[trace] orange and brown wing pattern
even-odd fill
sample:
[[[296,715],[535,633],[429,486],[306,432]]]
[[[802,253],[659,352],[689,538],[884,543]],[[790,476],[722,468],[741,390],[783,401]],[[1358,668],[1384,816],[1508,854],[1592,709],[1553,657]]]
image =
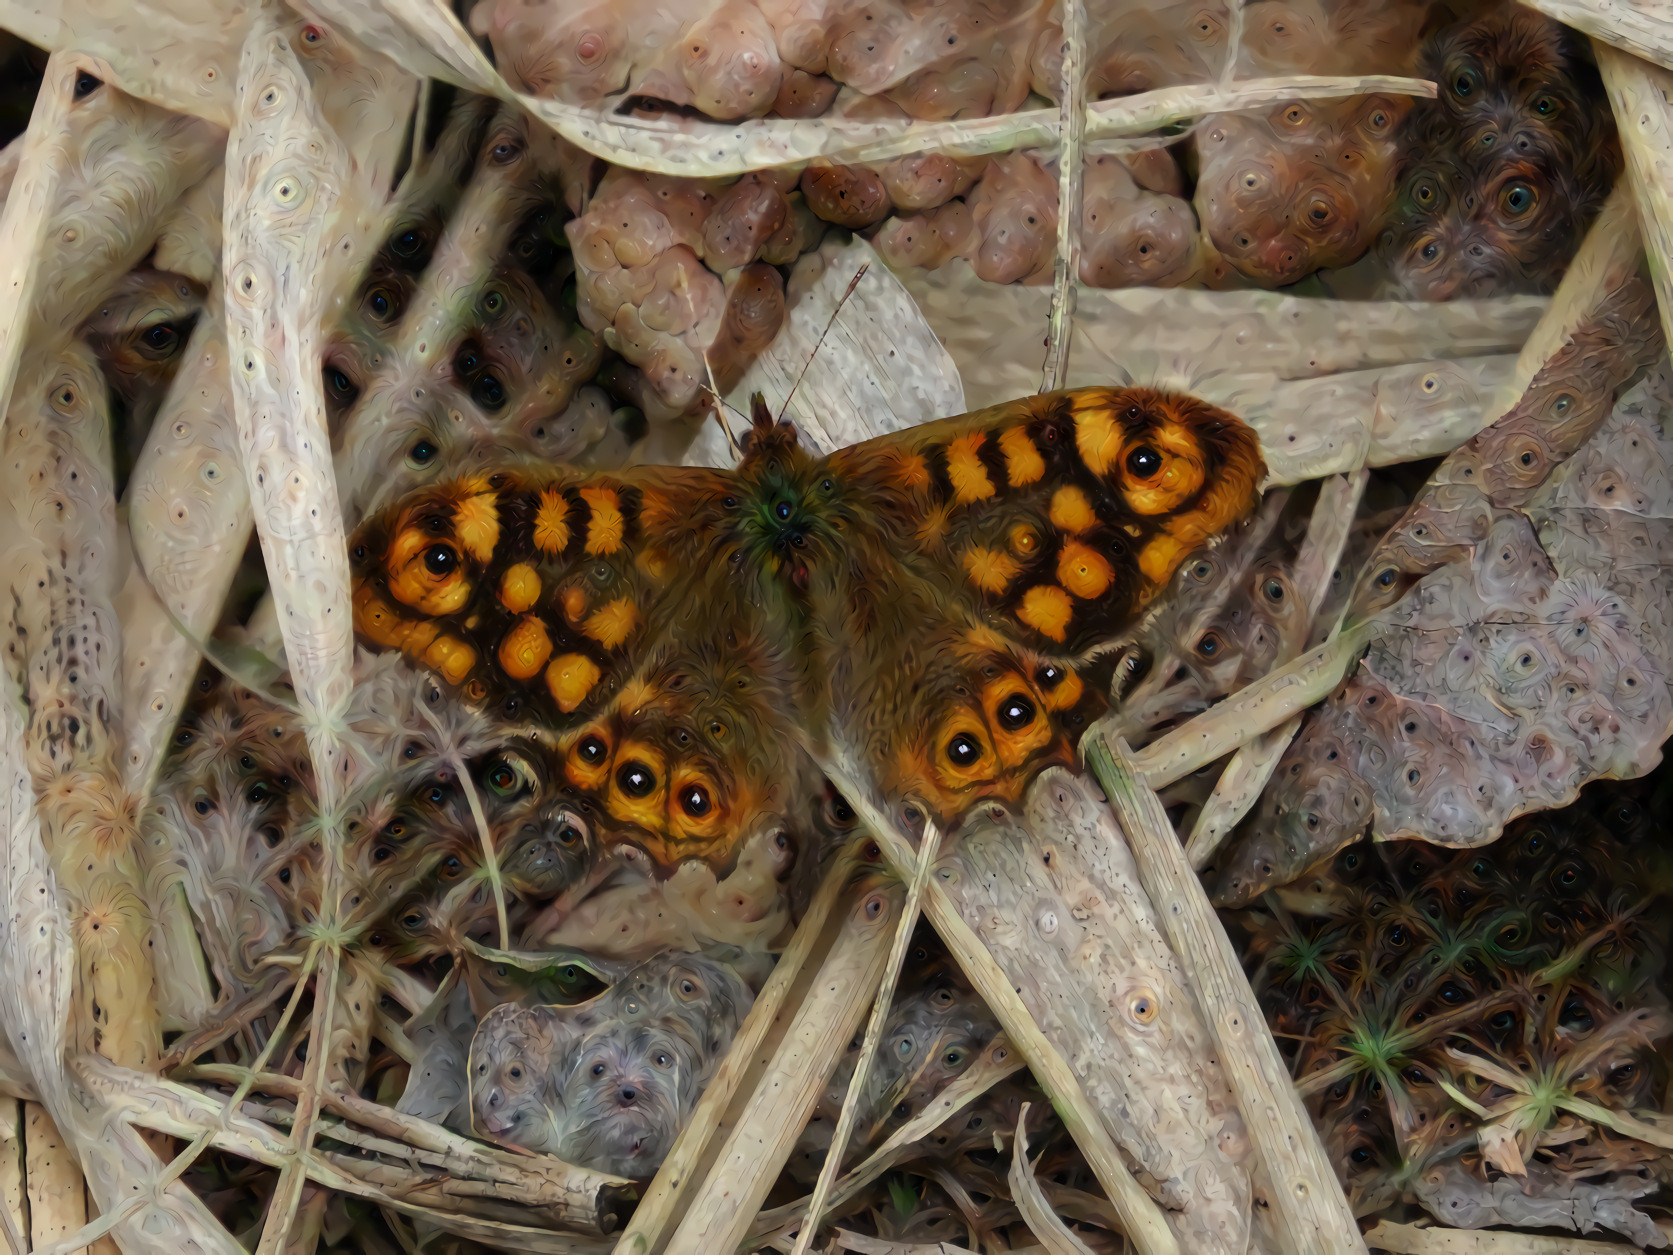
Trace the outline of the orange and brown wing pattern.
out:
[[[400,649],[463,691],[468,701],[549,728],[564,783],[608,840],[633,840],[666,867],[693,856],[724,866],[751,834],[788,828],[817,781],[804,747],[834,732],[859,752],[890,799],[916,798],[945,821],[987,798],[1014,804],[1041,769],[1074,763],[1077,738],[1104,706],[1099,686],[1080,673],[1098,645],[1122,632],[1166,583],[1186,553],[1251,510],[1264,469],[1253,432],[1232,415],[1191,398],[1144,389],[1087,389],[1039,397],[926,426],[815,459],[763,414],[737,472],[651,467],[615,474],[504,471],[422,489],[366,522],[351,542],[356,630],[374,646]]]
[[[687,553],[704,544],[692,531],[700,502],[727,488],[721,473],[669,468],[650,473],[599,476],[566,470],[537,475],[509,471],[472,477],[422,489],[366,521],[350,541],[355,627],[365,641],[383,648],[398,648],[461,690],[472,703],[500,708],[508,717],[531,716],[557,730],[580,723],[609,701],[634,670],[670,604],[681,603],[680,589],[694,576]]]
[[[764,830],[786,834],[817,784],[817,774],[799,744],[792,678],[772,644],[745,631],[696,632],[658,647],[604,709],[560,737],[558,748],[567,785],[588,799],[596,822],[609,838],[633,840],[666,867],[694,857],[728,869],[739,847]]]
[[[832,456],[830,463],[861,498],[885,537],[913,552],[920,568],[952,576],[961,590],[1018,632],[1024,644],[1058,657],[1077,657],[1122,631],[1165,585],[1186,553],[1252,511],[1265,470],[1255,433],[1235,416],[1192,397],[1144,388],[1087,388],[1029,398],[860,444]]]
[[[1052,766],[1074,766],[1079,737],[1105,707],[1099,689],[1082,678],[1073,666],[1047,658],[956,612],[941,621],[925,623],[914,636],[877,641],[864,657],[875,682],[894,691],[893,719],[881,724],[868,719],[867,693],[876,691],[845,681],[844,689],[861,695],[838,710],[838,724],[869,761],[885,796],[920,801],[942,822],[952,822],[979,801],[1017,804],[1036,775]]]

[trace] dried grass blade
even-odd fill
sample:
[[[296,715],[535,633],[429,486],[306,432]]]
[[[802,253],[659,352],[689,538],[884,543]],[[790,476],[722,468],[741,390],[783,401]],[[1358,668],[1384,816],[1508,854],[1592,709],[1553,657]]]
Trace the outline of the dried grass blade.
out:
[[[341,843],[339,807],[352,769],[344,715],[351,691],[352,634],[346,542],[332,465],[316,346],[328,286],[324,281],[328,236],[341,191],[351,176],[348,154],[324,121],[306,75],[273,14],[264,14],[253,24],[239,65],[239,114],[228,145],[224,268],[235,409],[252,502],[315,773],[322,814],[324,858],[320,935],[325,944],[315,981],[307,1088],[299,1101],[290,1157],[273,1192],[257,1253],[276,1255],[284,1244],[301,1198],[321,1087],[331,1053],[337,973]]]
[[[109,65],[84,53],[67,51],[52,56],[25,139],[19,169],[0,219],[0,415],[9,407],[25,345],[34,353],[55,354],[97,307],[109,287],[149,252],[165,213],[174,202],[213,167],[223,141],[219,129],[196,119],[182,118],[127,95],[108,83]]]
[[[1615,117],[1626,160],[1626,183],[1630,188],[1637,209],[1642,242],[1651,260],[1650,270],[1664,334],[1673,345],[1673,273],[1668,268],[1673,259],[1673,162],[1673,71],[1640,59],[1605,44],[1594,44],[1598,64]]]
[[[16,692],[7,676],[0,699],[0,902],[7,925],[0,933],[0,1013],[46,1108],[59,1114],[68,1126],[104,1204],[114,1207],[133,1183],[145,1182],[158,1165],[136,1130],[116,1121],[104,1095],[88,1091],[65,1064],[65,1032],[73,992],[74,956],[68,921],[57,897],[34,803],[33,788],[23,752],[23,722]],[[234,1254],[238,1248],[196,1196],[176,1183],[161,1193],[147,1219],[148,1240],[169,1243],[175,1248]]]
[[[1418,1224],[1406,1224],[1382,1220],[1364,1235],[1371,1249],[1395,1255],[1637,1255],[1638,1248],[1627,1245],[1576,1238],[1533,1234],[1522,1230],[1464,1230]]]
[[[1107,793],[1138,865],[1141,879],[1171,946],[1187,969],[1252,1140],[1271,1180],[1272,1218],[1281,1235],[1283,1248],[1301,1255],[1364,1251],[1357,1223],[1306,1110],[1302,1106],[1240,962],[1199,881],[1187,862],[1159,800],[1139,779],[1122,746],[1112,748],[1095,739],[1085,748],[1089,765]]]
[[[23,1236],[27,1223],[24,1207],[25,1196],[23,1131],[20,1121],[22,1102],[15,1097],[0,1098],[0,1231],[13,1255],[24,1255],[27,1249]]]
[[[1065,386],[1077,299],[1083,178],[1083,141],[1086,117],[1086,16],[1084,0],[1063,0],[1063,58],[1059,88],[1059,170],[1057,242],[1045,361],[1040,392],[1058,391]]]
[[[73,141],[66,124],[77,75],[93,63],[83,56],[59,53],[50,57],[18,155],[16,172],[0,218],[0,424],[8,410],[43,269],[45,236],[50,215],[58,200],[60,186],[71,160],[69,149]]]
[[[346,542],[334,479],[316,347],[326,294],[319,282],[334,208],[346,177],[346,152],[321,118],[306,77],[281,30],[267,18],[253,28],[240,66],[240,114],[228,144],[224,271],[233,399],[255,521],[280,615],[281,628],[318,781],[322,811],[334,811],[348,771],[344,713],[351,688],[352,634]]]
[[[1278,402],[1272,420],[1280,439],[1264,442],[1273,478],[1291,480],[1287,466],[1325,461],[1365,442],[1347,429],[1365,425],[1359,415],[1295,411],[1295,404],[1319,398],[1284,384],[1336,376],[1371,410],[1391,391],[1421,384],[1432,367],[1455,377],[1457,390],[1495,392],[1510,371],[1479,359],[1518,353],[1552,299],[1520,296],[1446,302],[1328,300],[1269,292],[1144,288],[1083,288],[1076,299],[1075,340],[1067,386],[1106,385],[1126,372],[1138,382],[1170,377],[1191,379],[1193,390],[1247,418],[1245,403],[1228,404],[1247,378],[1250,400]],[[1008,402],[1039,386],[1038,349],[1028,336],[994,338],[991,325],[996,307],[1012,325],[1043,325],[1049,314],[1050,293],[1045,287],[991,285],[977,278],[969,262],[957,258],[934,270],[903,270],[899,278],[961,372],[970,409]],[[1420,386],[1400,407],[1412,417],[1388,429],[1373,421],[1370,446],[1381,457],[1433,446],[1421,429],[1433,395]],[[1288,436],[1316,448],[1316,456],[1297,459],[1287,453]],[[1354,469],[1353,461],[1295,477],[1295,481]]]
[[[838,1119],[793,1255],[806,1255],[824,1215],[826,1203],[857,1120],[867,1081],[883,1036],[903,961],[919,918],[923,892],[941,843],[941,834],[933,822],[926,820],[907,892],[858,1057]]]
[[[233,408],[220,284],[213,289],[189,341],[182,366],[131,474],[126,499],[136,561],[118,601],[124,628],[123,678],[126,731],[125,778],[129,788],[142,798],[148,794],[201,655],[196,644],[212,631],[246,547],[252,518],[247,484],[239,468],[240,453]]]
[[[86,1222],[86,1195],[84,1181],[73,1152],[45,1109],[36,1103],[25,1104],[26,1185],[30,1218],[30,1244],[33,1249],[59,1244],[61,1238],[82,1228]]]
[[[894,885],[864,886],[840,920],[835,937],[806,996],[744,1105],[707,1178],[690,1202],[666,1249],[670,1255],[733,1251],[747,1231],[852,1034],[857,1030],[866,1006],[881,981],[892,929],[904,896]]]
[[[1330,695],[1379,629],[1376,624],[1357,624],[1259,681],[1248,686],[1183,725],[1156,739],[1133,757],[1134,771],[1150,789],[1162,788],[1251,741]],[[1084,746],[1103,739],[1103,730],[1096,725],[1082,742]]]
[[[1179,1255],[1180,1247],[1159,1206],[1135,1181],[1111,1135],[1083,1091],[1073,1069],[1033,1019],[1011,981],[932,875],[925,899],[925,912],[940,938],[1028,1064],[1120,1216],[1125,1236],[1140,1255]],[[869,792],[858,784],[858,775],[838,762],[828,761],[821,764],[868,827],[897,875],[909,876],[916,854],[903,834],[869,800]]]
[[[1093,1255],[1091,1250],[1059,1217],[1043,1195],[1028,1159],[1026,1117],[1031,1103],[1022,1106],[1014,1136],[1012,1163],[1008,1175],[1013,1200],[1030,1230],[1050,1255]]]
[[[1631,3],[1611,3],[1607,0],[1523,0],[1531,7],[1606,44],[1612,45],[1633,56],[1664,67],[1673,67],[1673,16],[1661,2],[1637,0]]]

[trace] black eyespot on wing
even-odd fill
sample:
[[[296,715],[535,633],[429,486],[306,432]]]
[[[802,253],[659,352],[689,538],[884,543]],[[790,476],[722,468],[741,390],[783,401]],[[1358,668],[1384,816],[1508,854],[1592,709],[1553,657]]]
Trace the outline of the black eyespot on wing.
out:
[[[998,717],[1000,724],[1009,731],[1017,731],[1030,725],[1036,717],[1036,707],[1023,693],[1013,693],[1003,700],[999,706]]]
[[[1152,447],[1141,445],[1132,450],[1127,456],[1126,465],[1129,474],[1138,479],[1149,479],[1160,471],[1162,463],[1160,455]]]
[[[646,797],[656,788],[656,776],[646,764],[634,760],[624,764],[617,771],[617,782],[622,791],[632,797]]]

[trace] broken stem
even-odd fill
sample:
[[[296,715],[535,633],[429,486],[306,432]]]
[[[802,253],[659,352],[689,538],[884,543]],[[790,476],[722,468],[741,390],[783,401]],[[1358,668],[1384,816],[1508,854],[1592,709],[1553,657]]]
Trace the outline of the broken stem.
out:
[[[1379,623],[1359,623],[1284,667],[1239,691],[1180,727],[1157,739],[1132,757],[1134,772],[1151,790],[1165,787],[1240,747],[1329,696],[1370,641],[1383,630]],[[1096,724],[1082,743],[1082,749],[1107,741],[1104,727]]]
[[[1012,1147],[1012,1163],[1008,1174],[1013,1200],[1029,1229],[1051,1255],[1093,1255],[1091,1249],[1066,1226],[1043,1195],[1028,1159],[1026,1120],[1031,1103],[1023,1103],[1019,1114]]]
[[[792,1255],[806,1255],[824,1214],[827,1200],[860,1112],[864,1090],[886,1026],[902,964],[919,917],[923,893],[940,845],[941,834],[933,822],[926,819],[919,849],[879,989],[876,994],[860,1052],[807,1213],[807,1217]]]
[[[1172,947],[1187,971],[1253,1142],[1271,1180],[1272,1217],[1286,1251],[1326,1253],[1365,1251],[1357,1222],[1306,1110],[1302,1106],[1243,968],[1196,875],[1189,866],[1158,797],[1140,782],[1123,746],[1097,740],[1087,745],[1087,762],[1109,798],[1137,864],[1140,880]]]
[[[1077,293],[1079,237],[1083,181],[1083,141],[1086,113],[1084,98],[1086,61],[1084,0],[1063,0],[1063,59],[1060,83],[1059,120],[1057,245],[1046,355],[1040,392],[1051,392],[1065,388]]]

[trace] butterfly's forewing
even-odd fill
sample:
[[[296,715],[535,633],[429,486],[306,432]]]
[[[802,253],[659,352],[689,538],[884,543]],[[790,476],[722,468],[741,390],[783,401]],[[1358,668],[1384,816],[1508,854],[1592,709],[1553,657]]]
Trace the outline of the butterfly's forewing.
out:
[[[558,729],[579,725],[615,695],[669,619],[668,608],[690,603],[687,587],[697,574],[688,558],[691,548],[702,548],[702,502],[727,488],[724,473],[661,467],[655,472],[600,475],[559,469],[542,475],[508,471],[449,482],[415,492],[363,524],[351,542],[356,630],[372,645],[400,649],[460,689],[470,701]]]
[[[843,477],[876,493],[872,510],[897,543],[934,569],[954,576],[968,594],[1031,647],[1051,656],[1077,658],[1120,633],[1166,584],[1186,553],[1252,511],[1265,470],[1255,432],[1235,416],[1190,396],[1142,388],[1089,388],[1028,398],[857,445],[830,458]]]

